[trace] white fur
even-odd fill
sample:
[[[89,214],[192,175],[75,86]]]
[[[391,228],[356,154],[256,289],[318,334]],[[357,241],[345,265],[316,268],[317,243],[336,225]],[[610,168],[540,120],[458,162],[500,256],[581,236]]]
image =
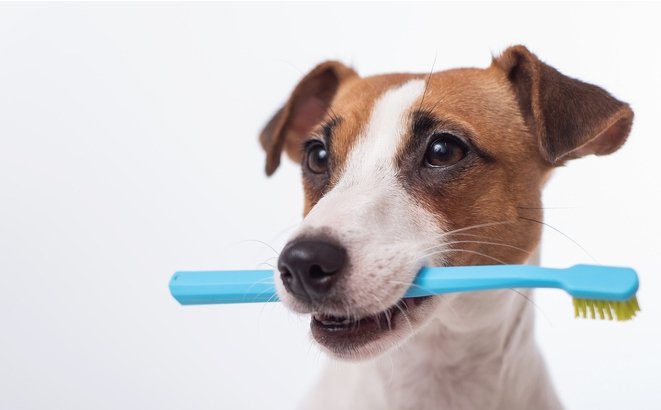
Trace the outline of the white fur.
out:
[[[355,184],[362,184],[368,187],[370,181],[394,177],[396,173],[394,161],[396,153],[401,144],[402,138],[405,132],[406,116],[415,102],[421,97],[424,91],[424,80],[412,80],[397,88],[389,90],[375,103],[365,132],[359,138],[348,159],[346,168],[341,180],[336,188],[342,189]]]
[[[348,251],[351,267],[342,284],[348,307],[355,316],[363,316],[380,312],[393,305],[402,298],[418,270],[426,262],[419,257],[425,254],[424,250],[438,243],[438,238],[442,233],[437,221],[408,195],[398,179],[395,158],[409,123],[410,112],[424,92],[424,80],[413,80],[384,93],[374,105],[369,122],[350,153],[340,180],[312,209],[292,237],[319,232],[327,232],[340,241]],[[306,311],[278,283],[281,299],[293,309],[300,312]],[[326,313],[342,315],[348,311],[334,311],[327,309]],[[363,283],[379,283],[380,286],[365,287]]]

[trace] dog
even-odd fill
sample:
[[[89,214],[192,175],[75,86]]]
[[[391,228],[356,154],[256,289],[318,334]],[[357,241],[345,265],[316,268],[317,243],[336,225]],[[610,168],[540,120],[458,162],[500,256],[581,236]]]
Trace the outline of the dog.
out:
[[[305,76],[259,135],[266,154],[266,173],[271,176],[279,164],[282,151],[301,165],[305,196],[304,219],[283,248],[274,273],[278,296],[287,307],[302,314],[311,314],[311,334],[321,348],[339,360],[328,365],[315,388],[302,403],[303,409],[562,409],[533,336],[534,317],[530,290],[505,290],[450,294],[417,298],[403,298],[420,268],[427,265],[434,266],[535,263],[542,225],[541,191],[553,169],[581,156],[610,154],[624,144],[633,123],[633,110],[601,88],[563,75],[520,44],[506,49],[487,69],[464,68],[426,74],[391,74],[361,77],[351,68],[335,61],[323,62]]]

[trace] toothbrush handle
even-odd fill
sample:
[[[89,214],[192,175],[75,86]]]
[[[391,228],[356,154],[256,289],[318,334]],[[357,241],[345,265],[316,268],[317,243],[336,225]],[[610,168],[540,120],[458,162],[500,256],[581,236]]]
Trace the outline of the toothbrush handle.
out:
[[[419,273],[410,289],[406,293],[406,297],[417,297],[445,293],[499,289],[538,287],[559,287],[560,283],[558,272],[566,269],[545,268],[533,265],[476,265],[472,266],[424,267]]]
[[[242,270],[240,271],[179,271],[174,274],[169,283],[169,288],[172,295],[181,305],[215,304],[272,302],[279,301],[275,289],[272,270]]]
[[[595,265],[578,264],[568,268],[549,268],[532,265],[515,265],[426,267],[422,269],[406,294],[407,298],[455,292],[516,288],[558,288],[566,291],[576,298],[608,300],[628,300],[634,296],[638,288],[638,276],[632,268]]]

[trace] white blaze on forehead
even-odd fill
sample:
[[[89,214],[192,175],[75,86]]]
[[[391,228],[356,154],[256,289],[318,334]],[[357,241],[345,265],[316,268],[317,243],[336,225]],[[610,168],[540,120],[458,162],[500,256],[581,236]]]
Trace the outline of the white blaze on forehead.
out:
[[[412,80],[402,85],[387,91],[378,99],[373,108],[369,122],[349,156],[344,174],[339,185],[350,185],[376,177],[392,176],[395,172],[394,160],[403,136],[406,132],[405,128],[407,115],[416,101],[421,98],[426,84],[423,80]]]
[[[406,132],[407,118],[412,108],[424,92],[425,84],[424,80],[412,80],[387,91],[378,98],[373,108],[368,122],[348,156],[345,167],[338,182],[312,209],[301,226],[301,230],[317,226],[334,226],[339,221],[349,222],[355,220],[356,224],[367,227],[370,223],[368,215],[379,214],[378,210],[389,206],[391,216],[396,213],[411,214],[407,201],[403,200],[405,196],[402,187],[396,181],[396,170],[395,156]],[[407,204],[398,208],[396,199]]]
[[[424,80],[412,80],[385,92],[376,102],[366,125],[348,156],[346,165],[337,184],[316,203],[292,237],[296,238],[307,234],[328,233],[345,247],[349,256],[350,268],[343,277],[341,286],[344,300],[353,311],[362,314],[372,314],[399,301],[419,269],[429,258],[431,246],[439,243],[438,239],[443,232],[436,218],[418,204],[397,179],[396,156],[408,132],[410,114],[424,93],[425,84]],[[330,313],[339,315],[347,309],[345,305]],[[443,264],[440,256],[433,261],[437,264]]]

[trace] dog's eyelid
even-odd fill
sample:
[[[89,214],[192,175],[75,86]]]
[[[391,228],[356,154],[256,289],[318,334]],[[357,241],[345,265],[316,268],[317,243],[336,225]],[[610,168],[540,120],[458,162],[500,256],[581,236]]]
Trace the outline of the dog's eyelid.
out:
[[[325,146],[326,148],[327,144],[324,138],[318,135],[314,134],[312,134],[306,139],[302,142],[300,146],[301,148],[301,152],[305,153],[309,150],[312,145],[317,144],[321,144]],[[305,158],[301,159],[305,161]]]
[[[319,135],[327,141],[331,138],[334,129],[342,122],[342,118],[335,116],[333,113],[333,116],[320,124],[318,130],[314,133]]]
[[[493,155],[484,149],[479,146],[475,143],[474,138],[469,137],[471,136],[463,135],[462,141],[469,147],[470,151],[474,152],[483,159],[488,162],[494,162],[495,160]]]
[[[465,128],[457,126],[453,124],[448,124],[444,126],[440,126],[432,131],[430,134],[432,140],[434,135],[449,134],[453,136],[461,142],[471,152],[473,152],[486,161],[491,162],[495,161],[493,155],[478,145],[475,141],[472,131],[466,130]]]
[[[325,145],[325,139],[323,136],[316,134],[311,134],[307,139],[303,141],[303,146],[307,146],[314,143],[324,143]]]
[[[432,141],[437,138],[446,135],[450,136],[457,140],[471,150],[474,145],[472,139],[465,137],[463,133],[453,130],[445,128],[439,128],[441,129],[436,129],[429,133],[429,140]]]

